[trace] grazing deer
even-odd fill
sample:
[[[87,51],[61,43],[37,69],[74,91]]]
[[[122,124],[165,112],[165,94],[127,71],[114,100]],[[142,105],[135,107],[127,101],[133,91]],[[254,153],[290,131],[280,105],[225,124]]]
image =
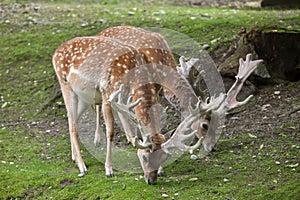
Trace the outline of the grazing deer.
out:
[[[111,164],[111,144],[114,134],[113,125],[114,119],[112,113],[112,104],[119,108],[121,121],[123,126],[127,124],[126,115],[130,113],[130,109],[134,107],[136,116],[146,128],[150,137],[141,144],[139,141],[135,140],[134,144],[139,146],[138,155],[143,168],[146,181],[150,184],[156,183],[157,179],[158,167],[166,158],[166,154],[159,153],[167,144],[171,144],[175,145],[175,138],[180,138],[180,132],[186,132],[186,126],[182,125],[186,120],[183,121],[170,140],[166,142],[162,134],[157,132],[157,128],[149,113],[151,106],[157,103],[157,98],[158,88],[156,84],[149,83],[140,85],[131,80],[130,87],[135,89],[132,92],[132,102],[125,106],[114,103],[114,99],[109,96],[116,97],[122,82],[122,77],[133,69],[139,71],[140,66],[144,66],[149,63],[165,66],[164,70],[158,71],[164,76],[165,70],[169,70],[170,74],[174,72],[176,67],[173,56],[164,39],[160,35],[140,29],[132,27],[123,26],[116,29],[127,30],[134,31],[134,37],[128,38],[125,33],[104,31],[103,36],[91,37],[83,37],[75,38],[61,45],[55,52],[53,58],[53,63],[62,91],[68,114],[69,127],[72,153],[72,158],[78,165],[80,172],[79,176],[83,176],[88,172],[83,161],[79,147],[77,125],[78,120],[83,112],[91,105],[96,105],[97,113],[97,124],[95,140],[96,145],[100,140],[99,136],[100,104],[102,104],[102,109],[106,126],[107,148],[107,153],[105,165],[106,173],[108,177],[112,176],[113,172]],[[167,88],[165,93],[168,95],[168,86],[175,90],[184,91],[184,94],[176,93],[179,99],[176,104],[183,108],[183,113],[193,125],[200,119],[199,113],[203,114],[212,110],[210,106],[206,106],[202,102],[195,110],[191,109],[187,102],[192,102],[192,105],[196,105],[198,99],[189,86],[185,79],[179,78],[171,83],[170,80],[166,81]],[[202,142],[203,137],[193,128],[192,132],[188,137],[198,135],[199,139],[197,146]],[[124,128],[130,142],[133,142],[133,136],[129,128]],[[150,78],[153,75],[151,69],[148,73],[146,68],[142,68]],[[202,120],[200,127],[204,130],[208,128]],[[149,150],[149,144],[145,150],[145,144],[149,142],[153,148]],[[172,99],[173,92],[169,92],[170,99]],[[117,39],[113,35],[119,35]],[[180,87],[175,87],[179,83]],[[157,43],[152,39],[156,39]],[[197,110],[198,114],[194,114]]]
[[[179,149],[182,151],[192,151],[198,148],[204,140],[204,136],[197,135],[198,130],[193,127],[202,116],[212,112],[216,113],[218,115],[223,115],[230,110],[245,104],[251,99],[252,95],[251,95],[241,102],[237,101],[236,98],[246,80],[262,61],[260,60],[251,61],[251,54],[247,54],[245,62],[241,59],[239,60],[240,66],[236,77],[236,81],[226,94],[222,93],[217,98],[211,97],[210,102],[199,100],[194,109],[191,104],[193,103],[189,102],[189,115],[181,122],[172,136],[169,140],[165,141],[162,135],[157,135],[154,137],[144,141],[142,143],[136,139],[136,145],[138,148],[138,154],[144,173],[145,179],[148,184],[156,183],[157,179],[157,170],[162,163],[168,159],[171,154],[169,153],[170,149],[175,148]],[[120,90],[112,94],[109,100],[113,106],[119,110],[123,110],[125,107],[119,99],[121,99],[121,94],[122,88]],[[198,136],[198,141],[193,146],[186,145],[184,141],[194,138],[194,136]],[[126,112],[131,116],[136,117],[128,108]],[[180,79],[175,80],[179,81]]]

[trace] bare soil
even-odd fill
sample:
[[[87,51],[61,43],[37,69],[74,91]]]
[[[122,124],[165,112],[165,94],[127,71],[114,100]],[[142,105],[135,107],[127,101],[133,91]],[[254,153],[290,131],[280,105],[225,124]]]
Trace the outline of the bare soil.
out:
[[[250,103],[244,106],[241,112],[230,114],[226,123],[226,127],[224,130],[224,137],[233,137],[237,134],[245,134],[249,133],[262,138],[266,137],[277,138],[281,134],[293,134],[296,141],[300,142],[300,81],[289,83],[287,82],[279,84],[258,86],[258,90],[257,93]]]

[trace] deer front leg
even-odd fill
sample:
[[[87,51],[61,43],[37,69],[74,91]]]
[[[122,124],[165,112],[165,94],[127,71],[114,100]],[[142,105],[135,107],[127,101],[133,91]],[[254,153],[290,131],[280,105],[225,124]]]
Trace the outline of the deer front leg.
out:
[[[114,134],[114,120],[111,106],[108,102],[104,94],[103,97],[103,105],[102,103],[103,109],[104,119],[106,126],[107,147],[107,150],[105,166],[106,176],[108,177],[112,177],[113,175],[112,162],[111,158],[112,152],[112,142]]]
[[[128,142],[131,143],[135,148],[135,139],[134,134],[133,134],[128,120],[124,114],[120,112],[118,112],[118,117],[119,115],[120,120],[125,132],[126,137]]]

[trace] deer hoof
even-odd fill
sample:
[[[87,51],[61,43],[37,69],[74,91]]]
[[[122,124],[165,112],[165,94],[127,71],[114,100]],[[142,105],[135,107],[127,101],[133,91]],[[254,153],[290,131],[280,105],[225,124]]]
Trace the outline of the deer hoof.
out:
[[[161,177],[165,177],[166,175],[166,174],[163,170],[162,172],[158,172],[158,176]]]
[[[86,171],[82,171],[84,172],[80,172],[78,175],[78,177],[83,177],[83,176],[87,175],[88,172]]]
[[[107,179],[108,178],[112,178],[114,176],[112,172],[111,174],[106,174]]]
[[[101,146],[100,141],[94,141],[94,146],[96,147],[100,147]]]

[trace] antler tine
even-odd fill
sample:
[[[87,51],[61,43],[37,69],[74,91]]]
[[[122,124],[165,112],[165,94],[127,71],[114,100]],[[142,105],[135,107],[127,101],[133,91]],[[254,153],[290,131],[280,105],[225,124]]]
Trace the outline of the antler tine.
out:
[[[132,96],[130,96],[127,100],[127,104],[123,104],[122,101],[122,97],[123,83],[118,90],[113,92],[110,96],[108,102],[110,102],[113,108],[119,112],[128,113],[130,112],[128,111],[137,105],[142,101],[142,98],[140,98],[134,102],[131,102],[132,98]],[[115,102],[117,95],[118,97],[117,102]]]
[[[191,101],[189,102],[189,106],[188,106],[190,113],[195,114],[199,113],[200,111],[200,109],[201,105],[200,107],[201,101],[201,99],[198,99],[198,103],[197,101],[195,109],[194,107],[193,109]]]
[[[122,99],[120,97],[119,99],[119,95],[123,89],[123,84],[121,84],[118,90],[115,91],[111,93],[111,94],[108,100],[109,103],[113,102],[116,98],[118,96],[118,100]]]
[[[192,66],[194,66],[195,63],[199,61],[199,59],[193,58],[192,58],[187,62],[184,61],[185,57],[183,56],[182,55],[179,59],[179,60],[181,67],[176,67],[179,74],[186,78],[190,77],[189,76],[189,74],[191,70]]]
[[[244,62],[242,58],[239,59],[239,64],[240,64],[237,76],[235,77],[241,79],[242,79],[243,82],[247,79],[252,72],[257,68],[258,64],[262,62],[264,60],[257,60],[253,61],[251,60],[252,56],[252,54],[248,54],[246,55],[246,59]]]
[[[140,121],[134,112],[131,111],[132,108],[139,104],[142,100],[142,98],[140,98],[134,102],[131,102],[132,98],[131,95],[127,100],[127,104],[123,104],[122,99],[123,99],[122,92],[123,88],[123,84],[122,84],[119,89],[113,92],[110,96],[108,102],[111,104],[112,108],[118,112],[120,112],[128,116],[128,118],[138,126],[141,131],[143,131],[143,129]],[[118,98],[117,100],[115,99]]]
[[[224,93],[221,93],[216,99],[213,95],[211,98],[207,97],[203,103],[201,99],[202,98],[199,98],[195,108],[192,107],[191,102],[189,104],[189,109],[190,113],[194,114],[194,115],[198,114],[202,114],[210,111],[218,109],[223,102],[225,98],[226,97]]]
[[[257,68],[258,64],[262,62],[264,60],[259,60],[251,61],[252,54],[247,54],[245,62],[242,58],[239,61],[240,65],[239,68],[238,73],[236,76],[236,80],[232,87],[231,87],[227,93],[227,96],[225,101],[226,103],[225,107],[226,106],[225,110],[227,111],[234,108],[245,104],[250,100],[253,95],[248,96],[244,101],[240,102],[237,101],[236,98],[238,94],[242,88],[243,85],[246,80],[255,69]]]
[[[150,135],[148,135],[146,139],[142,144],[140,140],[138,137],[135,137],[135,147],[139,148],[140,149],[151,149],[153,144],[150,142]]]
[[[200,147],[204,139],[203,135],[202,137],[200,137],[195,145],[191,146],[186,146],[187,152],[188,150],[190,154],[193,154],[193,151]],[[195,129],[195,134],[197,132]]]
[[[227,96],[223,93],[222,93],[216,98],[213,96],[211,97],[209,103],[208,100],[210,98],[207,98],[205,102],[201,103],[201,109],[199,109],[203,112],[201,113],[206,112],[218,109],[224,101],[226,97]]]
[[[190,69],[188,69],[188,67],[185,61],[184,62],[185,57],[183,56],[182,55],[179,59],[179,60],[181,67],[176,66],[178,67],[176,67],[179,74],[186,78],[188,77]]]

